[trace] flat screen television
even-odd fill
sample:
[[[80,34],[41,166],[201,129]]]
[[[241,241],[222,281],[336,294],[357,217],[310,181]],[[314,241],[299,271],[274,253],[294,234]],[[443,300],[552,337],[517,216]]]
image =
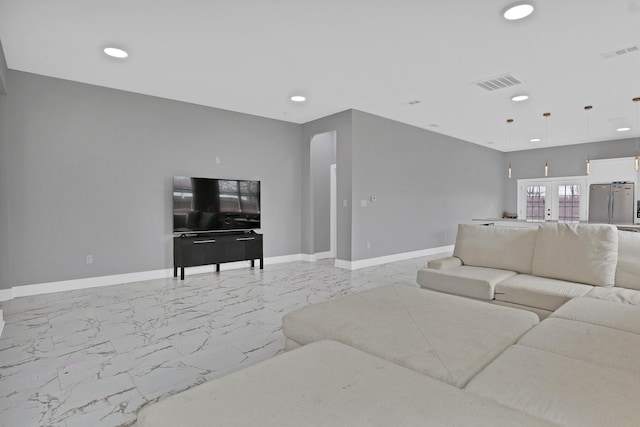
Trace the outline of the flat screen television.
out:
[[[173,176],[173,233],[189,233],[231,230],[246,230],[257,229],[261,227],[260,193],[260,181],[202,178],[179,176]]]

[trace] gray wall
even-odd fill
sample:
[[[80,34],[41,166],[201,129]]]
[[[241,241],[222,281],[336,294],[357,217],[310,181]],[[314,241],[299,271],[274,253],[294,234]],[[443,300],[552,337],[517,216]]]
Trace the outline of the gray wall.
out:
[[[312,185],[311,192],[313,195],[313,221],[314,245],[313,252],[316,253],[326,252],[330,250],[330,194],[331,190],[330,185],[331,176],[330,169],[331,165],[336,163],[336,144],[335,131],[314,136],[311,141],[310,154]]]
[[[503,153],[439,134],[354,110],[352,143],[353,147],[353,205],[352,260],[357,260],[454,244],[458,223],[481,217],[493,217],[503,211]],[[360,207],[360,200],[367,200],[367,207]],[[376,202],[369,201],[372,194],[378,198]]]
[[[8,167],[9,163],[8,154],[8,131],[7,133],[8,121],[7,96],[0,92],[0,288],[7,283],[8,277],[8,261],[7,257],[8,253],[8,199],[7,195],[8,187]],[[2,52],[0,52],[0,57],[2,57]]]
[[[300,253],[301,207],[301,126],[284,122],[9,70],[8,77],[10,91],[1,105],[9,127],[7,140],[2,139],[3,181],[8,183],[0,208],[8,206],[9,221],[6,237],[8,247],[0,248],[0,259],[12,267],[1,283],[1,287],[169,268],[172,264],[171,176],[176,175],[253,179],[262,180],[263,232],[265,236],[265,257]],[[86,254],[94,255],[94,264],[85,265]]]
[[[598,142],[540,149],[519,151],[505,154],[505,162],[502,166],[505,192],[505,205],[504,211],[511,213],[517,213],[517,179],[544,178],[544,161],[548,159],[549,169],[549,177],[578,176],[586,175],[586,160],[589,155],[590,160],[631,157],[635,156],[636,146],[636,138],[628,139]],[[512,164],[512,179],[508,178],[507,171],[509,160]]]
[[[329,218],[321,209],[329,204],[317,199],[313,189],[327,181],[316,173],[312,158],[325,163],[333,155],[337,164],[338,206],[338,259],[351,261],[453,244],[458,223],[481,217],[494,217],[516,209],[516,179],[541,177],[545,158],[549,159],[551,176],[583,175],[586,155],[593,159],[629,157],[635,153],[635,139],[504,153],[358,111],[349,110],[299,125],[9,70],[6,76],[8,95],[0,95],[0,287],[168,268],[172,265],[171,220],[171,176],[178,175],[258,179],[263,183],[263,227],[266,256],[329,251],[327,224],[314,218]],[[335,153],[318,154],[311,146],[312,136],[336,130]],[[506,178],[507,162],[512,161],[514,178]],[[84,263],[88,253],[95,257],[92,266]],[[360,200],[367,200],[367,207],[360,207]]]
[[[352,214],[351,210],[352,192],[352,176],[351,172],[352,156],[352,143],[351,139],[352,129],[352,109],[307,123],[302,126],[303,153],[302,158],[302,174],[304,178],[302,185],[302,252],[308,254],[314,253],[314,240],[313,205],[311,190],[310,142],[313,136],[322,133],[336,131],[337,197],[338,201],[337,212],[337,258],[343,260],[351,260],[351,238]],[[344,200],[347,204],[346,208],[343,204]]]
[[[7,94],[7,75],[8,71],[1,40],[0,41],[0,94]]]

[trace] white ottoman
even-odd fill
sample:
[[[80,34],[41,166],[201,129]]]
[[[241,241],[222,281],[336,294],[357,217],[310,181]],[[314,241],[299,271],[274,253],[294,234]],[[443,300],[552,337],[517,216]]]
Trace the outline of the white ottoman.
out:
[[[338,341],[389,361],[462,388],[468,381],[531,328],[540,322],[538,317],[531,312],[489,304],[460,297],[403,285],[389,285],[303,308],[286,315],[283,319],[283,332],[287,338],[287,349],[321,340]]]
[[[546,422],[506,408],[438,381],[335,342],[318,342],[201,385],[144,408],[138,416],[137,427],[168,427],[259,426],[263,427],[378,426],[472,426],[476,427],[549,426]]]

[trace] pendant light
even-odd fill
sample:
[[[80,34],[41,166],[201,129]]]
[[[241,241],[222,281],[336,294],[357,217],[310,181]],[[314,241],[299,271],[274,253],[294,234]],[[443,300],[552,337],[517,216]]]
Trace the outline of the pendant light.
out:
[[[545,118],[545,131],[546,135],[545,146],[548,147],[548,139],[549,141],[548,132],[548,120],[551,114],[552,113],[544,113],[543,115]],[[547,177],[548,175],[549,168],[548,167],[548,156],[545,161],[544,176]]]
[[[513,119],[507,119],[508,136],[509,142],[509,152],[511,152],[511,124],[513,121]],[[512,178],[512,170],[511,161],[509,161],[508,174],[508,178]]]
[[[589,113],[592,108],[593,107],[589,105],[584,107],[584,108],[587,112],[587,145],[590,141],[590,117]],[[590,174],[590,158],[588,153],[588,157],[586,161],[586,171],[587,175]]]
[[[636,140],[636,145],[635,166],[635,170],[637,173],[640,169],[640,163],[638,149],[638,141],[639,137],[637,133]],[[636,129],[640,131],[640,124],[638,116],[638,105],[640,102],[640,97],[635,97],[637,98],[633,98],[633,100],[636,105]]]

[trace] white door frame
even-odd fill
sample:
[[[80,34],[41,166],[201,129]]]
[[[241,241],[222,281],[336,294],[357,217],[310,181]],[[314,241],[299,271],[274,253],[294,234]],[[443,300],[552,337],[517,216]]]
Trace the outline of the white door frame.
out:
[[[551,215],[546,218],[546,220],[557,221],[559,208],[558,189],[558,185],[567,185],[580,184],[582,191],[580,202],[580,220],[588,220],[588,193],[589,195],[587,180],[587,176],[572,176],[568,177],[541,178],[527,179],[517,179],[518,220],[526,220],[526,214],[527,194],[525,188],[532,185],[546,186],[547,190],[546,209],[550,209]]]
[[[332,259],[337,257],[337,186],[336,164],[332,164],[330,167],[330,250]]]

